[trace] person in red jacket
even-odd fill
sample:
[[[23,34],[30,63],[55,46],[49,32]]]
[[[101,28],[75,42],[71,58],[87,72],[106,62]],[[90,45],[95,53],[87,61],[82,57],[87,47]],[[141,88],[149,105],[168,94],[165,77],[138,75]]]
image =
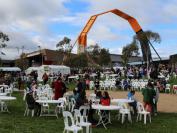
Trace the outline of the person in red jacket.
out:
[[[110,99],[109,95],[107,91],[105,91],[104,90],[103,95],[100,102],[101,102],[101,105],[106,106],[110,106]],[[103,117],[102,117],[104,121],[108,121],[109,116],[107,115],[109,115],[109,111],[108,111],[104,110],[106,111],[101,111],[101,113]]]
[[[54,82],[53,87],[54,85],[54,92],[55,90],[54,95],[54,99],[57,100],[59,100],[57,99],[62,97],[62,81],[60,77]]]
[[[109,95],[107,91],[105,91],[104,90],[103,95],[101,99],[101,105],[108,106],[110,105],[110,99]]]

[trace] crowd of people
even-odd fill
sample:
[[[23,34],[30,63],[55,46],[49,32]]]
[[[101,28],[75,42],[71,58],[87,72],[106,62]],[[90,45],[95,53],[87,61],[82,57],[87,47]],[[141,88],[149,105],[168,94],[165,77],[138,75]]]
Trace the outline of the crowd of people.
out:
[[[168,76],[171,71],[168,67],[163,66],[155,70],[153,67],[149,69],[150,77],[154,80],[148,82],[147,86],[142,90],[143,100],[145,108],[150,112],[155,115],[157,114],[157,104],[159,96],[159,92],[164,91],[165,85],[166,87],[167,82],[165,78],[159,79],[157,76],[159,72],[163,72],[163,76]],[[146,76],[148,72],[147,71],[146,67],[141,66],[139,67],[131,67],[120,69],[115,70],[113,71],[114,73],[120,75],[116,79],[116,84],[115,84],[117,88],[121,87],[121,82],[120,77],[124,77],[123,83],[124,89],[125,90],[129,90],[127,97],[130,99],[134,100],[134,102],[128,105],[132,106],[135,113],[137,112],[136,108],[137,104],[137,101],[135,97],[135,92],[131,85],[131,80],[134,79],[140,79]],[[16,77],[17,82],[18,80],[18,86],[20,90],[23,79],[25,82],[30,91],[26,97],[27,103],[30,105],[29,108],[34,108],[38,111],[36,111],[36,115],[39,116],[40,108],[41,105],[35,102],[37,98],[36,94],[35,93],[35,89],[37,89],[38,81],[38,73],[34,71],[30,75],[29,74],[27,79],[23,77],[28,76],[23,73],[9,74],[1,75],[6,78],[2,82],[8,85],[12,82],[12,78]],[[90,104],[90,101],[87,99],[85,90],[89,89],[90,83],[90,73],[86,70],[83,77],[78,79],[77,82],[76,88],[74,88],[72,97],[76,100],[76,103],[75,108],[78,108],[77,109],[81,106],[85,104]],[[51,88],[53,89],[54,95],[53,99],[57,100],[58,99],[62,97],[68,89],[65,84],[65,81],[69,81],[67,79],[69,75],[64,78],[60,73],[57,78],[55,77],[51,83]],[[100,89],[101,71],[95,71],[96,74],[94,82],[95,92],[97,99],[100,99],[100,104],[105,105],[105,106],[110,105],[110,98],[108,92],[101,92]],[[46,72],[42,77],[43,81],[43,85],[48,84],[49,78],[49,74],[48,76]]]

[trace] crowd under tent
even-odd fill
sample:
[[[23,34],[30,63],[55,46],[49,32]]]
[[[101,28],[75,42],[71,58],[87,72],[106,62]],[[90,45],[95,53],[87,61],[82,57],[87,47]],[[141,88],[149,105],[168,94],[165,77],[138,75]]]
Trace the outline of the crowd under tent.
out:
[[[37,71],[38,75],[38,80],[42,81],[42,77],[44,73],[47,73],[49,76],[49,74],[54,75],[52,74],[57,74],[61,73],[63,75],[70,74],[70,67],[69,67],[62,65],[43,65],[39,67],[31,67],[26,70],[26,74],[28,74],[32,72],[33,71]]]

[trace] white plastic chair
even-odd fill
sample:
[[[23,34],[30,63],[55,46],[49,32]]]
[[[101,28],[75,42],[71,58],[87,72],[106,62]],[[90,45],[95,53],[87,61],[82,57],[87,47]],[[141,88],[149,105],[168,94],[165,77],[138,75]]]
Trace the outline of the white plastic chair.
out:
[[[87,128],[86,129],[86,133],[92,133],[92,130],[91,123],[87,122],[84,122],[83,116],[82,116],[80,111],[77,109],[75,109],[74,112],[74,118],[76,122],[76,125],[83,127]]]
[[[90,108],[89,106],[80,106],[79,110],[81,113],[85,122],[88,122],[88,115]]]
[[[74,98],[71,98],[71,104],[70,102],[71,106],[71,112],[75,111],[74,110],[74,109],[76,102]]]
[[[11,97],[12,92],[12,88],[8,87],[6,88],[5,89],[5,93],[9,94]]]
[[[109,89],[110,89],[110,85],[109,81],[105,80],[104,83],[104,90]]]
[[[130,108],[129,110],[125,103],[119,103],[118,105],[121,107],[119,111],[119,115],[118,119],[120,120],[120,116],[121,118],[121,123],[123,124],[127,115],[128,118],[128,121],[132,123],[131,115],[130,110]]]
[[[41,110],[41,115],[44,111],[44,113],[47,111],[49,115],[49,104],[47,103],[42,103]],[[46,97],[41,97],[40,100],[48,100],[48,98]]]
[[[95,98],[96,100],[96,94],[92,93],[89,95],[89,99],[93,101]]]
[[[89,86],[91,90],[95,87],[93,86],[95,86],[93,81],[90,81],[90,82]]]
[[[34,117],[34,109],[30,109],[28,108],[28,104],[26,102],[26,108],[24,114],[24,116],[28,116],[31,111],[31,116]]]
[[[66,92],[63,97],[64,99],[65,97],[65,107],[68,108],[69,111],[71,109],[71,105],[69,101],[69,95],[66,95]]]
[[[5,93],[3,91],[3,87],[0,87],[0,93]]]
[[[9,112],[8,109],[7,105],[4,101],[0,101],[0,103],[1,111],[5,112]]]
[[[146,124],[147,118],[147,116],[149,116],[149,120],[151,124],[151,116],[150,112],[147,112],[144,108],[143,104],[139,102],[137,104],[138,113],[137,111],[138,115],[137,116],[137,121],[141,120],[140,121],[142,120],[142,116],[144,116],[144,124]]]
[[[170,84],[166,84],[165,92],[170,93],[171,89],[170,88]]]
[[[116,88],[115,83],[116,85],[116,81],[111,81],[110,88],[111,90],[112,88],[112,90]]]
[[[65,101],[62,97],[62,100],[60,97],[58,100],[62,101],[58,104],[57,104],[56,108],[56,112],[59,113],[63,112],[66,108],[65,103],[66,98]]]
[[[23,101],[27,100],[26,99],[26,96],[27,92],[25,88],[24,90]]]
[[[64,111],[63,113],[64,121],[64,125],[65,125],[63,133],[65,133],[67,130],[67,133],[71,132],[76,133],[78,133],[80,131],[83,133],[83,131],[82,127],[75,125],[73,117],[71,113],[67,111]],[[71,123],[69,123],[69,118],[71,121]]]

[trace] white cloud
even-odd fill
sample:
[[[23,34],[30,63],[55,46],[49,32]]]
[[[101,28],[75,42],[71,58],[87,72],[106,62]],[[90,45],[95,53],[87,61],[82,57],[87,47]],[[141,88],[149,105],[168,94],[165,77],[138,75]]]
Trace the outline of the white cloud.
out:
[[[98,42],[102,40],[102,41],[109,40],[113,40],[111,41],[119,39],[118,38],[118,36],[112,32],[111,32],[110,28],[108,28],[102,25],[98,25],[94,26],[91,30],[89,35],[88,33],[88,37],[90,35],[90,38],[92,38],[96,41]]]
[[[12,0],[14,1],[9,0],[3,1],[5,0],[0,0],[0,19],[1,17],[0,26],[0,30],[9,35],[10,41],[6,44],[8,44],[8,49],[3,49],[7,54],[1,58],[7,58],[6,56],[10,57],[13,59],[17,57],[19,55],[17,51],[16,47],[20,48],[24,46],[26,51],[31,51],[35,49],[36,49],[37,45],[41,44],[45,47],[50,48],[51,43],[55,41],[51,40],[52,36],[50,31],[47,26],[49,23],[50,19],[59,17],[64,15],[68,13],[70,11],[69,10],[65,8],[64,4],[65,2],[69,2],[71,0],[39,0],[35,1],[31,0]]]
[[[10,0],[5,0],[7,1],[1,0],[0,1],[0,17],[1,19],[0,24],[3,25],[3,24],[7,26],[8,25],[14,24],[20,28],[21,29],[29,30],[38,31],[42,30],[44,28],[45,30],[45,23],[51,18],[59,16],[67,13],[69,11],[64,7],[63,3],[67,1],[61,0],[39,0],[35,1],[29,0],[14,0],[13,2]]]

